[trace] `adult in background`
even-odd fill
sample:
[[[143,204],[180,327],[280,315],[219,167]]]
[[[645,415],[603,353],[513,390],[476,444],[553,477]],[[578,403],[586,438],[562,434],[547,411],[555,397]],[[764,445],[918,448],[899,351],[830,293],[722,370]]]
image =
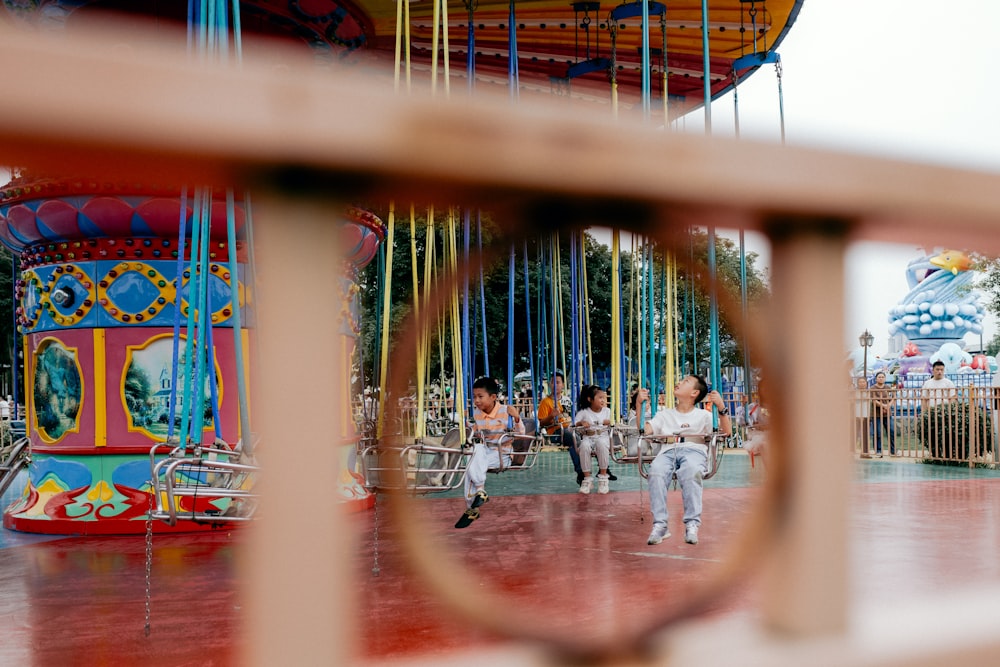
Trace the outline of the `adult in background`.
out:
[[[924,382],[921,389],[922,403],[922,409],[926,410],[951,401],[957,397],[956,386],[949,378],[945,377],[945,363],[939,359],[932,364],[932,377]]]
[[[893,387],[886,384],[886,373],[879,371],[875,377],[875,383],[870,389],[870,395],[872,403],[872,426],[876,447],[876,456],[881,458],[883,454],[882,442],[883,428],[888,434],[891,455],[896,456],[893,409],[895,400],[895,391]]]

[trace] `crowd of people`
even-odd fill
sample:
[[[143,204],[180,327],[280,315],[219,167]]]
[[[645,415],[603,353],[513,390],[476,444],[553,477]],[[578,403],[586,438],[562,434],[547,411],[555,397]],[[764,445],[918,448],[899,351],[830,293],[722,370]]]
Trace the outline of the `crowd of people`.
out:
[[[647,539],[649,545],[659,544],[670,536],[666,498],[669,481],[676,475],[681,492],[684,511],[683,519],[685,543],[697,544],[701,523],[703,479],[708,469],[708,443],[715,429],[715,416],[711,410],[698,406],[703,403],[718,414],[718,432],[726,436],[732,433],[732,423],[723,398],[717,391],[710,391],[704,377],[690,374],[679,381],[673,390],[674,405],[662,407],[652,414],[649,390],[639,387],[632,392],[629,423],[648,436],[673,436],[664,440],[649,469],[650,510],[653,516],[653,528]],[[610,482],[617,480],[610,470],[610,437],[611,417],[606,390],[596,385],[586,385],[578,392],[576,417],[571,417],[560,402],[565,377],[557,371],[551,379],[551,391],[537,406],[537,423],[550,440],[566,447],[576,472],[580,494],[589,495],[595,490],[592,457],[597,457],[597,494],[610,493]],[[495,379],[483,377],[473,384],[474,428],[479,434],[466,469],[464,492],[466,508],[455,524],[455,528],[466,528],[481,516],[481,507],[490,499],[485,487],[486,472],[511,465],[513,452],[510,439],[502,438],[507,433],[526,434],[525,420],[516,408],[501,402],[499,385]]]

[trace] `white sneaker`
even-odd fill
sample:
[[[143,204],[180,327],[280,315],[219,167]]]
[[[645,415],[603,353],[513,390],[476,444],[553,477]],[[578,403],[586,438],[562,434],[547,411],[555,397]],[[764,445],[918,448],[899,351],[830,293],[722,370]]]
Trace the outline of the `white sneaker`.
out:
[[[598,494],[605,494],[609,493],[609,480],[607,475],[598,475]]]
[[[660,544],[665,539],[669,538],[671,534],[668,527],[665,525],[661,527],[654,526],[653,530],[647,540],[647,545],[653,545]]]
[[[689,544],[698,544],[698,536],[699,524],[691,522],[686,524],[685,537],[685,542]]]
[[[593,484],[593,478],[589,476],[583,479],[579,489],[579,493],[584,494],[590,494],[592,490]]]

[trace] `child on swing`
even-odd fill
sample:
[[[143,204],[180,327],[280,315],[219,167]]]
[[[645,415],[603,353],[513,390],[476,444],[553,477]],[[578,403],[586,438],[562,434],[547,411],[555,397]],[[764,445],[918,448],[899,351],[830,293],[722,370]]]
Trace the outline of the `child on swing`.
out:
[[[467,509],[455,524],[456,528],[466,528],[480,516],[480,507],[490,499],[484,488],[487,471],[501,467],[501,455],[504,468],[512,464],[511,456],[513,449],[511,441],[504,443],[502,453],[498,444],[502,435],[508,431],[524,435],[525,427],[516,408],[498,402],[499,384],[495,379],[483,376],[474,382],[472,392],[473,396],[475,427],[482,439],[474,443],[472,455],[467,465],[464,486]]]
[[[598,482],[598,494],[606,494],[610,491],[608,471],[610,452],[610,434],[600,427],[610,426],[610,410],[607,406],[607,393],[597,385],[585,385],[581,390],[578,399],[578,409],[576,415],[576,426],[583,428],[578,431],[579,439],[579,456],[581,469],[584,475],[579,490],[580,494],[590,494],[593,487],[591,454],[596,451],[599,469]]]

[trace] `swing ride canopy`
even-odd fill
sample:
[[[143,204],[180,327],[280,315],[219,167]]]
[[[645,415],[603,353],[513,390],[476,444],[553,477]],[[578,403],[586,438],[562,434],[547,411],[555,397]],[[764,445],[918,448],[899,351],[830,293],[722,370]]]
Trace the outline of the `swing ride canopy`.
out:
[[[519,93],[567,96],[604,103],[610,100],[609,65],[612,58],[622,107],[639,104],[642,88],[642,5],[638,2],[569,2],[565,0],[470,0],[440,4],[427,0],[409,0],[409,50],[413,85],[427,85],[432,60],[435,16],[450,29],[439,34],[438,65],[441,69],[447,52],[452,86],[468,81],[470,42],[473,46],[476,86],[508,86],[512,69],[517,73]],[[741,78],[765,62],[773,62],[774,53],[795,20],[804,0],[687,0],[681,3],[649,2],[650,107],[662,109],[662,48],[665,38],[669,76],[667,86],[672,119],[704,104],[704,51],[707,42],[711,97],[716,97],[732,87],[734,63]],[[299,40],[333,56],[337,64],[372,61],[392,66],[397,42],[397,3],[389,0],[253,0],[241,2],[239,19],[244,36],[265,35]],[[104,10],[182,23],[187,20],[188,4],[185,0],[166,0],[153,4],[113,0],[37,0],[31,3],[4,3],[10,16],[20,21],[51,23],[54,15],[69,29]],[[703,4],[707,6],[708,35],[703,35]],[[404,63],[407,43],[404,30],[400,49]],[[510,30],[512,11],[516,40],[512,40]],[[516,67],[511,68],[510,53],[517,53]],[[612,55],[612,27],[616,35],[616,47]]]

